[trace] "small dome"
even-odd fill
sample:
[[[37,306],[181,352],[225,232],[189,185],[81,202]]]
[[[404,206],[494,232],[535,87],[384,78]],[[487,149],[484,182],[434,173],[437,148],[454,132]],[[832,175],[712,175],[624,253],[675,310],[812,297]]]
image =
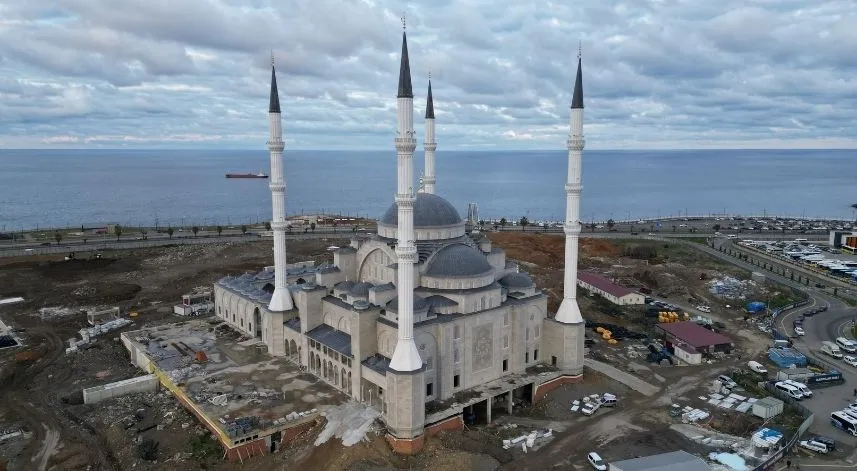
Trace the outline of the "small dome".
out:
[[[463,244],[452,244],[444,247],[439,250],[427,261],[428,266],[425,275],[439,277],[469,277],[483,275],[494,269],[488,262],[486,258],[479,250]]]
[[[498,280],[500,284],[506,287],[513,288],[529,288],[534,286],[535,284],[527,273],[511,273],[504,276],[499,280]]]
[[[334,287],[334,289],[337,290],[346,291],[346,292],[350,291],[355,284],[353,281],[343,281],[339,283],[337,283]]]
[[[361,282],[356,284],[349,290],[349,294],[354,297],[364,297],[368,296],[369,290],[373,285],[367,282]]]
[[[433,227],[459,225],[463,222],[457,211],[453,205],[441,197],[433,194],[425,193],[417,193],[414,204],[413,212],[414,227]],[[378,223],[382,225],[391,226],[398,226],[398,209],[395,201],[383,215]]]

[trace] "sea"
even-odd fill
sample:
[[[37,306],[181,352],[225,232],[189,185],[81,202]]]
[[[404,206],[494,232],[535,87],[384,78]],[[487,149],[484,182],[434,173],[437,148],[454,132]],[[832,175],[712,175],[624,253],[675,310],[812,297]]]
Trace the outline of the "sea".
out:
[[[270,220],[271,200],[267,179],[225,179],[225,172],[271,172],[267,150],[120,150],[0,150],[0,231],[116,223],[126,225],[232,225]],[[751,215],[853,219],[857,193],[857,150],[724,150],[606,151],[590,150],[583,155],[581,221],[596,221],[707,215]],[[437,193],[453,203],[464,218],[470,203],[476,203],[479,219],[518,219],[525,216],[531,221],[561,221],[565,216],[566,151],[438,151],[436,156]],[[284,155],[288,215],[321,213],[377,218],[393,203],[396,184],[396,151],[328,151],[287,149]],[[415,153],[415,176],[422,174],[423,154]]]

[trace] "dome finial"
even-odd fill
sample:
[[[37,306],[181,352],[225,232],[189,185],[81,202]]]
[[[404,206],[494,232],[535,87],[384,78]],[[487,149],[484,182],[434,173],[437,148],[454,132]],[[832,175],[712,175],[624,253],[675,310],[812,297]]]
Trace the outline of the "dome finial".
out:
[[[403,14],[401,18],[402,28],[403,26],[403,31],[406,31],[406,15],[403,11]]]
[[[579,61],[582,57],[582,41],[580,40],[579,39],[578,57]]]
[[[275,67],[275,59],[273,49],[271,49],[271,64],[272,68]]]

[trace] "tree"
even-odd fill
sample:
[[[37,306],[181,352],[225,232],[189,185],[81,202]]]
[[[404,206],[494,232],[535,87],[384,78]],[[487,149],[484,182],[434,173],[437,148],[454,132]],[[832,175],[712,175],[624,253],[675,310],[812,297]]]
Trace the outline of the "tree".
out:
[[[332,225],[334,233],[338,232],[337,231],[338,222],[334,219],[332,222]]]
[[[145,241],[147,239],[147,235],[148,231],[144,228],[141,228],[140,231],[142,237]]]
[[[547,232],[549,226],[548,223],[543,223],[542,228],[543,226],[543,232]]]
[[[478,222],[480,226],[484,226],[485,225],[485,221],[483,220],[479,220]]]
[[[217,226],[216,227],[216,231],[219,237],[222,233],[223,229],[223,227],[219,225]]]
[[[525,216],[519,220],[519,224],[522,228],[522,231],[525,231],[527,225],[529,225],[529,222],[527,217]]]
[[[173,235],[174,231],[175,230],[171,227],[168,227],[166,231],[169,237],[169,239],[171,239]]]
[[[241,229],[242,235],[246,235],[247,231],[247,227],[246,225],[242,225],[240,229]]]
[[[55,231],[54,237],[58,246],[61,241],[63,236],[62,235],[58,230],[56,233]]]
[[[608,228],[608,230],[612,230],[615,225],[615,222],[612,218],[608,220],[606,224]]]
[[[672,225],[673,231],[674,233],[677,232],[677,227],[676,225]]]
[[[266,221],[264,225],[267,232],[271,230],[271,223]]]
[[[313,234],[316,228],[316,224],[315,222],[311,222],[310,224],[310,228]]]
[[[200,230],[198,226],[193,226],[192,229],[191,229],[194,236],[195,238]]]
[[[123,230],[122,226],[117,224],[117,225],[114,226],[114,234],[115,234],[117,238],[117,242],[119,240],[122,234]]]
[[[719,224],[714,224],[713,227],[713,229],[715,232],[720,231],[721,227],[721,225]]]
[[[591,232],[594,232],[596,228],[596,224],[595,223],[591,223],[588,225]]]
[[[503,227],[505,227],[507,223],[507,222],[506,218],[501,218],[500,222],[500,226]]]

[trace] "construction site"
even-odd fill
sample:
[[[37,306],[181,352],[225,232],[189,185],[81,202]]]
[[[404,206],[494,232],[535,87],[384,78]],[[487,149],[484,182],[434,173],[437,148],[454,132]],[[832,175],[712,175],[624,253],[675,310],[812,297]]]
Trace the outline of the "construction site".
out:
[[[706,353],[700,365],[649,348],[643,339],[655,337],[661,316],[651,317],[644,306],[617,306],[596,296],[578,296],[588,324],[585,381],[521,400],[495,400],[477,414],[461,405],[483,401],[478,397],[455,398],[465,420],[464,430],[441,433],[427,440],[423,453],[408,458],[390,452],[376,410],[350,402],[332,387],[299,369],[289,358],[272,358],[254,343],[194,306],[207,302],[204,293],[219,277],[243,273],[271,263],[268,242],[228,243],[109,252],[87,260],[48,256],[0,259],[0,299],[22,298],[17,302],[0,305],[0,320],[16,344],[1,350],[0,455],[7,469],[428,469],[586,469],[586,453],[596,450],[609,461],[682,449],[702,455],[733,439],[723,437],[700,441],[699,435],[749,436],[763,420],[754,418],[749,395],[715,400],[742,406],[743,412],[711,405],[711,379],[763,353],[770,340],[741,308],[745,300],[787,298],[792,295],[752,281],[748,275],[678,244],[582,239],[580,268],[599,272],[624,285],[648,291],[665,305],[701,317],[692,307],[704,304],[712,310],[704,318],[733,344],[731,351]],[[488,236],[530,273],[549,298],[549,311],[554,312],[561,297],[564,238],[550,235],[493,233]],[[348,244],[343,240],[318,238],[289,242],[289,258],[295,261],[329,262],[328,246]],[[583,411],[593,395],[616,398],[615,406]],[[783,413],[784,428],[797,419]],[[546,376],[550,369],[527,374]]]

